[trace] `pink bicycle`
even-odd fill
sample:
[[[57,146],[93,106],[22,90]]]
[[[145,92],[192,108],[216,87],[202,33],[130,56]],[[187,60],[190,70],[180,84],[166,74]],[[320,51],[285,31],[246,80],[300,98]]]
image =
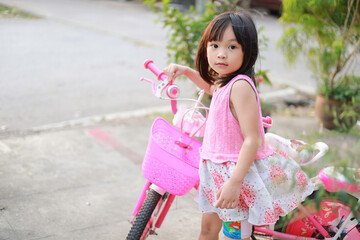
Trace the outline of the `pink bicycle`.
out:
[[[195,106],[191,109],[177,108],[176,100],[179,96],[179,89],[173,82],[167,81],[166,75],[155,66],[152,60],[145,60],[145,67],[153,72],[161,82],[157,85],[151,80],[144,78],[140,80],[151,82],[153,94],[161,99],[170,99],[174,116],[173,125],[161,118],[157,118],[153,124],[146,153],[143,161],[142,170],[145,177],[147,179],[133,212],[132,226],[126,240],[133,240],[146,239],[149,235],[154,234],[156,229],[160,228],[176,196],[183,196],[199,184],[198,168],[200,159],[198,150],[202,143],[195,138],[203,135],[206,118],[200,113],[199,109],[204,109],[207,116],[207,109],[201,104],[202,92],[195,102]],[[360,240],[360,223],[357,211],[351,211],[350,207],[344,201],[328,197],[321,199],[319,209],[316,204],[316,200],[310,196],[306,204],[300,206],[291,215],[288,221],[279,221],[274,227],[276,231],[258,226],[254,227],[253,239],[265,236],[291,240],[296,239],[337,239]],[[360,169],[349,168],[343,171],[333,167],[322,169],[316,178],[312,179],[316,184],[317,188],[325,187],[328,192],[335,192],[344,191],[357,200],[357,209],[360,204]],[[327,145],[323,143],[315,143],[311,151],[303,146],[307,144],[299,140],[289,140],[268,132],[265,139],[276,149],[289,155],[301,165],[308,165],[315,162],[327,152]],[[271,127],[271,118],[263,118],[264,127]],[[351,174],[342,175],[344,171]],[[350,180],[347,176],[353,176]]]
[[[177,109],[177,99],[180,91],[177,85],[168,81],[166,75],[155,66],[152,60],[147,60],[144,65],[154,73],[161,82],[157,85],[151,79],[141,78],[142,81],[149,81],[152,85],[152,91],[155,96],[161,99],[170,99],[173,113],[174,113],[174,125],[179,126],[177,128],[161,118],[157,118],[154,122],[152,127],[147,149],[143,160],[142,169],[144,175],[147,180],[136,205],[133,211],[133,215],[132,226],[127,237],[128,240],[135,240],[144,239],[150,234],[155,234],[155,229],[160,228],[165,217],[175,197],[184,195],[197,185],[199,181],[198,171],[199,161],[199,148],[203,144],[193,137],[202,137],[204,131],[205,119],[199,111],[202,108],[206,110],[201,101],[202,93],[197,101],[192,99],[185,99],[197,102],[192,109],[187,109],[183,108]]]

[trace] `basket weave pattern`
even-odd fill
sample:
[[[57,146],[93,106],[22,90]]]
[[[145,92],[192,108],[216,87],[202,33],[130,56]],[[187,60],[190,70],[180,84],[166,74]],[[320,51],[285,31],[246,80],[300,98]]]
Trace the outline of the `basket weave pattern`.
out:
[[[179,196],[183,195],[190,191],[199,181],[198,170],[200,157],[199,154],[199,147],[201,147],[201,143],[195,139],[191,138],[177,129],[161,118],[157,118],[154,122],[151,132],[149,141],[142,167],[145,178],[172,194]]]

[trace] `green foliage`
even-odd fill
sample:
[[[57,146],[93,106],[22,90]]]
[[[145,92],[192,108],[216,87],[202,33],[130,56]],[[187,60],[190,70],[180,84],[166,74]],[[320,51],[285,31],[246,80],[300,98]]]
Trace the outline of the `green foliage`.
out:
[[[347,132],[355,125],[357,121],[360,117],[360,105],[358,101],[355,105],[354,101],[356,100],[354,100],[349,104],[343,103],[339,110],[337,111],[334,110],[333,113],[334,119],[334,123],[337,128],[337,130],[343,132]]]
[[[208,23],[215,15],[215,6],[212,4],[207,5],[205,12],[203,14],[199,14],[195,10],[193,6],[187,11],[184,13],[178,9],[170,6],[170,0],[162,0],[162,8],[157,8],[156,0],[146,0],[144,3],[148,5],[153,11],[159,14],[159,19],[156,21],[160,21],[163,23],[163,27],[168,29],[169,38],[167,48],[167,53],[170,61],[193,67],[195,66],[195,59],[197,48],[201,39],[202,33],[205,29]]]
[[[0,4],[0,16],[2,16],[8,18],[13,18],[17,17],[22,18],[38,18],[38,17],[32,14],[18,10],[18,9],[12,7],[8,7]]]
[[[360,76],[346,75],[342,80],[335,83],[332,88],[329,83],[325,83],[324,85],[320,86],[319,90],[327,99],[331,98],[339,101],[342,103],[341,106],[335,107],[335,106],[331,109],[331,113],[334,119],[334,123],[337,128],[337,130],[346,132],[350,130],[356,123],[358,118],[360,120]]]
[[[353,78],[358,88],[352,90],[341,86],[345,86],[346,76],[354,70],[356,66],[356,58],[360,51],[360,11],[359,0],[283,0],[283,12],[280,20],[288,27],[279,42],[279,45],[283,51],[288,61],[292,64],[296,62],[300,54],[306,54],[310,69],[314,72],[317,79],[321,80],[319,91],[326,97],[332,97],[335,91],[337,97],[343,101],[350,101],[353,95],[353,91],[356,95],[359,90],[360,78]],[[340,93],[345,91],[346,94]]]
[[[349,101],[360,104],[360,76],[348,75],[342,78],[342,80],[335,83],[333,87],[331,87],[328,83],[321,86],[320,87],[320,91],[327,97],[331,96],[333,99],[338,100],[342,102],[349,102]]]

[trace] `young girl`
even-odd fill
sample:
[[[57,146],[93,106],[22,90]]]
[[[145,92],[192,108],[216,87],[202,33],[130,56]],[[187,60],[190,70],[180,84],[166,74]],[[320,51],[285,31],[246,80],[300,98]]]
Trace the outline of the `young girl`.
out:
[[[201,231],[199,239],[209,240],[217,239],[222,226],[225,239],[250,239],[252,231],[252,225],[269,225],[274,224],[280,215],[285,215],[292,210],[309,195],[313,192],[313,186],[305,174],[295,162],[284,154],[276,153],[264,140],[264,132],[261,117],[260,101],[254,82],[254,66],[258,53],[258,44],[256,28],[249,14],[228,12],[219,15],[210,22],[202,37],[196,58],[197,71],[182,65],[172,64],[164,70],[170,80],[174,80],[177,76],[185,75],[199,87],[212,96],[211,104],[201,151],[199,198],[199,209],[203,213]]]

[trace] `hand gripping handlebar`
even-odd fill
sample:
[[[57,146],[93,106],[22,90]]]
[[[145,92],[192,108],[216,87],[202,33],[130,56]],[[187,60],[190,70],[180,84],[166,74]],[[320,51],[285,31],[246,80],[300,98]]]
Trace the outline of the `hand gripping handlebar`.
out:
[[[152,84],[152,91],[155,96],[159,98],[161,98],[163,90],[166,89],[166,93],[167,95],[171,100],[171,104],[172,110],[174,114],[177,112],[177,103],[175,99],[179,96],[180,91],[178,87],[171,81],[168,81],[167,78],[166,74],[157,67],[154,65],[153,60],[149,59],[144,62],[144,67],[152,72],[156,75],[158,80],[163,81],[156,86],[155,82],[152,80],[143,77],[139,80],[144,81],[146,81]]]

